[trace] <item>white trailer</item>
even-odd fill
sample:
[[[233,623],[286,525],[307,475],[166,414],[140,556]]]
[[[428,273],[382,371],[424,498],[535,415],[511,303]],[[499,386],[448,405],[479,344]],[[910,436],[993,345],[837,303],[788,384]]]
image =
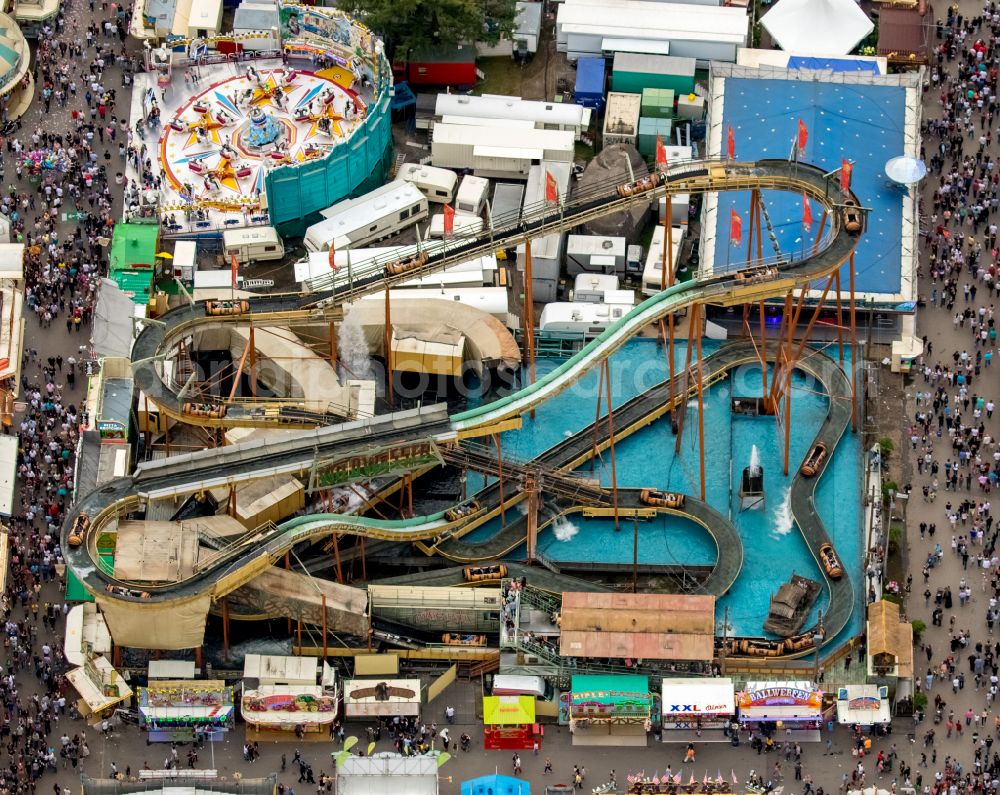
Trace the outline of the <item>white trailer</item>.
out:
[[[567,237],[566,252],[567,275],[574,276],[581,274],[624,274],[626,269],[627,249],[627,241],[625,237],[608,237],[588,235],[571,235]]]
[[[189,285],[193,283],[195,271],[197,270],[197,240],[178,240],[175,244],[172,263],[174,273],[174,277]]]
[[[572,132],[559,130],[513,129],[436,124],[433,131],[432,158],[435,166],[459,169],[472,169],[477,176],[508,178],[525,178],[534,163],[545,160],[569,164],[573,162],[575,151],[575,140]]]
[[[570,131],[578,141],[583,133],[589,128],[592,110],[575,104],[527,100],[512,96],[495,95],[470,96],[458,94],[438,94],[435,103],[435,116],[441,120],[462,117],[526,121],[539,129]]]
[[[490,127],[512,129],[537,129],[537,125],[533,122],[529,120],[509,119],[496,119],[484,117],[460,116],[453,116],[449,115],[441,118],[438,123],[453,125],[469,126],[476,127]]]
[[[421,289],[390,289],[390,298],[412,299],[438,299],[449,300],[479,309],[507,325],[509,320],[509,290],[504,287],[434,287]],[[361,300],[384,300],[384,293],[379,295],[366,295]]]
[[[489,192],[490,183],[488,179],[468,174],[463,177],[458,189],[455,200],[455,207],[456,211],[476,216],[481,215]]]
[[[532,240],[532,292],[534,300],[543,303],[557,300],[560,272],[566,236],[564,232]],[[549,172],[555,180],[560,201],[566,201],[571,171],[571,164],[558,162],[543,162],[530,168],[525,191],[522,211],[526,216],[539,213],[545,206],[545,174]],[[523,272],[525,263],[525,247],[522,243],[516,250],[519,271]]]
[[[660,292],[663,278],[664,243],[665,237],[663,225],[658,225],[655,229],[647,255],[645,267],[643,271],[641,292],[646,296],[651,296]],[[675,226],[672,229],[672,255],[675,272],[678,265],[682,241],[687,227]]]
[[[317,252],[328,251],[332,244],[338,250],[361,247],[400,232],[427,218],[428,214],[428,200],[414,184],[401,181],[394,181],[360,197],[340,202],[321,212],[325,219],[307,228],[304,243],[307,250]]]
[[[621,319],[633,308],[631,304],[613,304],[555,302],[547,304],[543,309],[539,321],[539,330],[554,332],[580,332],[587,336],[596,336],[604,332],[607,327]]]
[[[575,277],[571,300],[576,303],[610,303],[604,299],[608,293],[619,292],[619,278],[613,274],[587,273],[580,273]]]
[[[457,238],[472,238],[481,234],[484,226],[482,218],[474,215],[456,212],[453,221],[453,229],[450,237]],[[436,239],[445,238],[444,213],[437,213],[431,219],[428,236]]]
[[[396,179],[412,183],[422,192],[429,202],[446,204],[452,201],[459,176],[451,170],[413,163],[404,163],[397,172]]]
[[[521,212],[525,190],[525,185],[517,183],[500,183],[495,186],[493,197],[489,209],[489,220],[491,227],[496,228],[515,223]]]

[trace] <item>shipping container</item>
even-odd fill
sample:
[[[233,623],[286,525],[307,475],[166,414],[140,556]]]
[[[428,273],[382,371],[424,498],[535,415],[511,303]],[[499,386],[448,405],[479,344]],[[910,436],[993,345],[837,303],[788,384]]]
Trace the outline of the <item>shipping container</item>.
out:
[[[525,185],[516,183],[498,183],[495,187],[492,200],[489,207],[489,221],[492,228],[498,228],[515,223],[520,215],[525,193]]]
[[[612,90],[641,93],[643,89],[650,88],[670,89],[679,94],[687,94],[694,90],[696,63],[695,59],[661,55],[653,55],[619,52],[614,57],[612,73]]]
[[[340,202],[321,212],[323,220],[309,227],[304,236],[305,248],[310,251],[327,251],[333,244],[336,250],[362,246],[388,237],[412,226],[428,216],[428,203],[426,197],[411,182],[393,181],[363,196]]]
[[[641,103],[641,95],[636,93],[609,92],[607,100],[603,134],[603,147],[618,144],[636,145]]]
[[[569,235],[566,244],[566,257],[567,275],[574,276],[581,274],[624,274],[627,254],[627,241],[625,237],[609,237],[589,235]]]
[[[673,89],[647,88],[642,90],[641,117],[650,118],[670,119],[674,117],[675,93]]]
[[[488,179],[468,174],[463,177],[456,194],[455,205],[456,211],[467,214],[477,216],[481,215],[484,206],[489,192],[490,183]]]
[[[734,6],[697,5],[691,3],[655,2],[648,0],[570,0],[559,5],[556,24],[556,45],[558,51],[566,53],[569,60],[602,54],[604,40],[625,38],[641,41],[667,42],[670,56],[693,58],[703,67],[713,60],[735,63],[737,49],[747,45],[749,25],[746,9]]]
[[[590,124],[591,110],[580,105],[528,100],[512,96],[492,95],[475,96],[452,94],[438,94],[435,109],[435,116],[442,121],[447,117],[471,117],[489,119],[529,121],[538,129],[572,131],[577,141]]]
[[[573,132],[554,130],[524,130],[437,124],[434,129],[431,152],[434,165],[438,167],[473,170],[478,177],[526,177],[533,164],[543,160],[572,163],[576,151]]]
[[[665,232],[663,225],[657,225],[647,253],[646,265],[643,271],[641,292],[646,296],[651,296],[660,292],[663,281],[663,267]],[[680,254],[681,246],[686,227],[676,226],[672,228],[672,260],[676,277]]]
[[[654,118],[639,118],[638,134],[638,151],[649,160],[655,158],[657,137],[659,136],[665,145],[670,139],[673,125],[672,119]]]
[[[429,202],[444,204],[450,203],[453,199],[456,186],[458,182],[458,175],[451,170],[413,163],[404,163],[399,169],[396,175],[397,180],[408,182],[416,186]]]
[[[477,81],[475,61],[476,54],[474,45],[459,45],[451,47],[417,52],[411,52],[407,62],[393,64],[393,71],[397,80],[406,80],[412,86],[443,86],[470,87],[475,85]]]
[[[575,87],[575,103],[581,106],[598,110],[603,109],[605,101],[606,64],[603,57],[580,58],[577,62],[577,73]]]

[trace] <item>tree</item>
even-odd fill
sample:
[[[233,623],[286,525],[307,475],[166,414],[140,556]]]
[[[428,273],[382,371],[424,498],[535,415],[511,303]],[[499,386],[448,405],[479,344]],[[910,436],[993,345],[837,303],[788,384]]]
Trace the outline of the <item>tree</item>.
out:
[[[460,44],[472,45],[476,41],[495,43],[499,38],[512,32],[516,13],[515,0],[344,0],[342,9],[357,16],[383,39],[390,58],[404,58],[412,51],[450,49]]]

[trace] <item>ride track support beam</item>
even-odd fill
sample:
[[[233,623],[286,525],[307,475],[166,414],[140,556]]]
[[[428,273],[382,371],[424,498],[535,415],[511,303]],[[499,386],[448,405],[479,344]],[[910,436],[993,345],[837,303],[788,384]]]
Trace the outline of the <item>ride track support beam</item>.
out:
[[[341,558],[339,550],[339,534],[335,532],[331,536],[332,548],[334,553],[336,578],[339,584],[343,584],[344,580],[343,575]]]
[[[601,412],[604,388],[605,370],[603,363],[599,370],[599,381],[597,393],[597,399],[595,415],[595,420],[593,424],[593,432],[592,453],[590,457],[591,471],[594,471],[600,455],[599,436]]]
[[[523,278],[524,295],[523,306],[525,337],[525,342],[528,370],[529,384],[534,384],[536,379],[535,342],[534,332],[535,328],[533,294],[533,280],[531,242],[530,238],[525,239],[525,262]],[[536,411],[532,408],[529,415],[533,420]]]
[[[856,433],[858,428],[857,411],[857,396],[856,383],[858,370],[856,312],[855,271],[854,254],[852,250],[849,261],[849,304],[851,347],[851,366],[852,374],[850,379],[851,385],[851,412],[852,432]]]
[[[530,475],[525,481],[523,487],[527,495],[527,513],[526,517],[527,523],[526,562],[530,566],[535,562],[537,555],[538,514],[539,504],[539,485]]]
[[[610,357],[604,359],[605,384],[607,405],[607,419],[612,481],[612,495],[614,512],[615,530],[620,530],[619,505],[616,465],[614,425],[611,384]]]
[[[687,395],[689,391],[690,374],[692,351],[692,346],[691,342],[693,338],[694,328],[694,305],[689,311],[689,326],[688,339],[686,348],[682,394]],[[676,429],[675,448],[675,455],[679,455],[681,451],[681,443],[683,432],[683,426],[686,413],[687,400],[681,400],[678,406],[678,413]]]
[[[505,509],[504,480],[503,473],[502,452],[500,436],[497,432],[492,435],[497,454],[498,490],[499,488],[501,529],[505,529]]]
[[[700,501],[704,502],[706,493],[704,419],[704,395],[703,372],[702,339],[700,324],[700,315],[704,307],[698,303],[693,309],[698,318],[696,331],[697,361],[696,365],[697,369],[698,419],[699,452]]]
[[[384,293],[384,331],[383,338],[385,354],[387,391],[388,403],[391,411],[394,407],[394,394],[392,360],[392,340],[393,332],[391,320],[390,295],[390,283],[386,279]]]
[[[835,282],[836,304],[838,354],[838,363],[843,365],[844,361],[843,315],[842,298],[840,272],[838,268],[835,274]]]

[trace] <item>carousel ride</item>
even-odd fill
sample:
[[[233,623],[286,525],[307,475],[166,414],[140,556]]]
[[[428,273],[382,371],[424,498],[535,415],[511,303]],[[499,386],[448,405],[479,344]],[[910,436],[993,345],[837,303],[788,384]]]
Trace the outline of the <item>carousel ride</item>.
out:
[[[267,222],[265,180],[269,169],[314,160],[348,138],[365,115],[367,104],[351,87],[353,82],[339,71],[336,80],[323,74],[295,70],[276,64],[274,68],[248,65],[241,74],[215,83],[176,107],[162,109],[169,119],[159,140],[157,164],[163,178],[159,208],[169,231]],[[164,102],[169,105],[169,93]]]

